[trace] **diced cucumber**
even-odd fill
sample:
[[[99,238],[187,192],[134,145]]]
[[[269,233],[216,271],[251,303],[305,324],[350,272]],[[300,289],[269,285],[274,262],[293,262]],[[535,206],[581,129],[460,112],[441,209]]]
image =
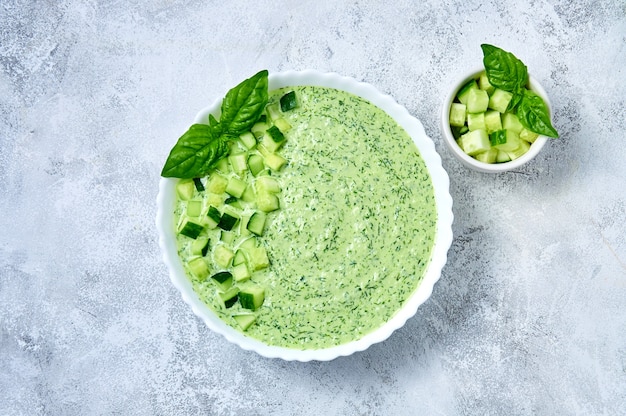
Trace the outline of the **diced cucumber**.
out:
[[[485,113],[481,112],[482,113],[467,113],[467,123],[469,131],[473,131],[479,129],[486,130]]]
[[[525,141],[520,139],[519,144],[517,148],[511,151],[506,152],[512,160],[514,160],[518,158],[524,154],[528,151],[530,147],[529,143]]]
[[[232,230],[235,225],[239,219],[238,217],[233,214],[225,212],[221,215],[220,221],[219,221],[217,226],[223,230],[229,231]]]
[[[461,136],[459,140],[460,142],[460,146],[464,151],[466,153],[471,156],[487,151],[491,147],[488,136],[485,130],[481,129],[471,131]]]
[[[265,167],[262,156],[261,156],[257,154],[251,154],[248,159],[247,163],[250,171],[255,178]]]
[[[243,249],[240,249],[235,252],[235,255],[233,259],[233,266],[236,266],[242,263],[245,263],[246,261],[246,256]]]
[[[283,133],[285,133],[291,130],[292,126],[283,118],[279,118],[274,121],[274,125]]]
[[[512,113],[504,113],[502,116],[502,123],[503,129],[513,131],[519,135],[524,128],[524,127],[521,123],[516,115]]]
[[[247,265],[246,262],[243,262],[233,266],[232,271],[233,279],[238,283],[246,281],[250,279],[251,275]]]
[[[492,133],[489,137],[490,142],[492,146],[506,152],[510,152],[516,149],[520,146],[521,141],[518,134],[511,130],[502,129]]]
[[[282,96],[280,99],[280,103],[281,111],[286,112],[291,110],[297,107],[297,104],[296,95],[294,91],[290,91]]]
[[[476,88],[469,91],[466,105],[468,113],[479,113],[484,112],[487,110],[489,102],[489,96],[487,92],[483,90]]]
[[[496,163],[502,163],[507,162],[511,160],[508,154],[505,152],[499,149],[496,158]]]
[[[267,166],[271,169],[275,171],[278,171],[286,164],[287,160],[281,156],[277,154],[268,152],[265,154],[263,154],[264,161]]]
[[[496,88],[489,99],[488,107],[497,111],[501,113],[505,113],[513,96],[512,93]]]
[[[282,117],[282,115],[279,108],[279,103],[273,103],[266,106],[266,113],[270,120],[274,121],[275,120]]]
[[[281,191],[279,183],[277,179],[271,176],[261,176],[256,179],[255,184],[256,187],[259,192],[263,192],[278,193]]]
[[[222,230],[220,236],[220,241],[221,241],[228,245],[232,245],[236,239],[237,235],[235,232]]]
[[[490,95],[492,94],[495,89],[495,88],[489,81],[487,74],[483,71],[480,75],[478,81],[478,85],[480,89],[484,90]]]
[[[198,217],[201,215],[202,211],[202,201],[200,200],[189,200],[187,204],[186,214],[191,217]]]
[[[231,308],[237,301],[238,300],[239,288],[235,287],[231,287],[231,288],[224,292],[219,292],[219,296],[223,303],[225,308]]]
[[[280,208],[279,198],[274,194],[269,192],[263,191],[259,191],[256,198],[257,208],[264,212],[269,212],[277,210]]]
[[[206,187],[207,191],[216,194],[221,194],[225,192],[228,183],[228,179],[217,173],[213,173],[209,178]]]
[[[264,135],[265,131],[269,128],[269,125],[265,122],[257,122],[252,126],[251,131],[255,138],[259,139],[258,138]]]
[[[262,246],[251,248],[248,251],[250,259],[250,266],[254,272],[268,267],[269,267],[269,263],[270,264],[266,249]]]
[[[264,302],[265,296],[265,291],[263,287],[256,285],[248,285],[243,288],[240,288],[239,297],[239,301],[242,307],[246,309],[252,310],[256,310],[262,306]]]
[[[533,132],[525,128],[523,128],[521,132],[519,134],[520,139],[530,143],[534,143],[539,136],[539,134]]]
[[[214,260],[216,264],[222,268],[228,268],[230,265],[234,255],[233,251],[224,245],[216,245],[213,255]]]
[[[204,237],[200,236],[192,243],[190,250],[192,255],[205,256],[210,248],[210,241],[208,237]]]
[[[239,248],[246,250],[248,253],[252,249],[257,247],[257,240],[255,237],[251,237],[242,241],[239,246]]]
[[[232,285],[233,279],[232,274],[228,271],[223,271],[215,273],[211,276],[212,280],[219,286],[222,291],[228,290]]]
[[[237,198],[241,198],[246,188],[247,184],[246,182],[236,177],[232,177],[228,179],[227,185],[225,189],[226,193],[233,196]]]
[[[248,169],[247,162],[247,153],[243,153],[232,154],[228,157],[234,172],[240,175]]]
[[[495,110],[489,110],[485,112],[485,124],[487,133],[490,134],[495,131],[502,129],[501,117],[499,112]]]
[[[188,262],[188,268],[192,274],[201,281],[203,281],[208,277],[209,273],[209,268],[207,263],[203,257],[197,257]]]
[[[449,122],[451,126],[457,126],[459,127],[465,125],[466,113],[466,105],[461,103],[452,103],[451,105],[449,118]]]
[[[255,201],[256,199],[256,193],[253,187],[251,186],[247,186],[241,198],[244,201],[250,203]]]
[[[241,329],[244,331],[248,329],[255,321],[256,319],[255,315],[251,314],[243,314],[239,315],[234,315],[233,318]]]
[[[247,225],[247,229],[258,236],[261,236],[263,233],[267,215],[263,212],[254,212],[250,218]]]
[[[205,227],[202,225],[192,221],[186,218],[181,225],[180,229],[179,234],[186,236],[190,238],[195,239],[204,231]]]
[[[225,174],[229,173],[230,171],[230,165],[228,162],[227,158],[222,158],[217,162],[216,167],[217,170]]]
[[[200,178],[193,178],[193,180],[195,187],[198,192],[204,192],[205,190],[205,188]]]
[[[239,137],[240,140],[243,145],[249,150],[254,148],[257,144],[256,138],[255,137],[251,131],[247,131],[249,132],[242,133]]]
[[[498,153],[498,149],[493,147],[490,148],[490,149],[484,152],[480,153],[476,155],[475,156],[476,159],[484,163],[489,163],[491,164],[496,162],[496,157]]]
[[[193,197],[195,189],[195,185],[192,179],[180,179],[176,185],[176,190],[177,194],[181,200],[185,200],[185,201],[189,200]]]
[[[242,210],[243,208],[241,204],[240,199],[233,196],[229,196],[223,203],[231,207],[236,208],[239,210]]]
[[[463,104],[467,104],[468,96],[469,92],[473,89],[478,89],[477,81],[473,79],[469,81],[462,87],[461,88],[457,94],[457,99]]]

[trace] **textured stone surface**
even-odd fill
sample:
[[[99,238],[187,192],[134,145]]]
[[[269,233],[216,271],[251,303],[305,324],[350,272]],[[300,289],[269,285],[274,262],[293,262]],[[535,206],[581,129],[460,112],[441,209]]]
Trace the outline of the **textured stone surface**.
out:
[[[2,415],[180,414],[241,415],[437,415],[626,414],[626,130],[626,7],[622,1],[536,1],[528,4],[493,1],[312,1],[207,2],[203,1],[2,1],[0,8],[0,409]],[[269,360],[239,349],[208,330],[181,300],[162,264],[153,220],[160,169],[171,146],[198,111],[240,81],[263,67],[273,71],[310,68],[341,73],[369,83],[391,95],[422,122],[441,154],[450,176],[455,215],[454,238],[447,264],[431,298],[406,325],[385,342],[360,353],[325,363],[298,363]],[[481,60],[480,44],[486,42],[514,51],[549,93],[561,139],[549,142],[535,161],[511,174],[485,175],[464,169],[443,146],[439,125],[440,104],[451,83]]]

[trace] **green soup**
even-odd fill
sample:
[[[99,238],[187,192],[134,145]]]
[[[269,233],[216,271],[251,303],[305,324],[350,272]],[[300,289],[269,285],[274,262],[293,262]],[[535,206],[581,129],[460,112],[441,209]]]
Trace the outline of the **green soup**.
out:
[[[265,302],[254,312],[244,310],[238,303],[226,309],[218,296],[219,289],[211,279],[199,279],[188,273],[194,289],[207,305],[229,325],[241,330],[232,316],[243,312],[254,313],[256,320],[244,333],[269,345],[303,349],[320,349],[353,341],[380,327],[398,311],[417,288],[427,268],[434,242],[437,217],[432,182],[424,162],[411,138],[389,115],[364,99],[343,91],[324,87],[300,86],[270,92],[270,104],[289,91],[295,91],[299,107],[281,114],[292,128],[284,133],[285,143],[278,153],[289,162],[281,170],[270,173],[280,184],[280,210],[268,213],[264,234],[257,240],[266,249],[270,267],[252,272],[251,281],[265,289]],[[192,240],[184,236],[178,236],[179,254],[185,264],[190,260]],[[212,250],[222,244],[219,230],[208,230]],[[220,196],[198,193],[194,199],[202,201],[203,209]],[[188,202],[179,199],[175,213],[177,222],[184,216]],[[210,252],[206,257],[212,272],[222,270],[210,258]],[[252,175],[248,172],[244,176],[253,183]],[[226,177],[236,175],[231,172],[222,174]],[[248,209],[244,203],[242,213]]]

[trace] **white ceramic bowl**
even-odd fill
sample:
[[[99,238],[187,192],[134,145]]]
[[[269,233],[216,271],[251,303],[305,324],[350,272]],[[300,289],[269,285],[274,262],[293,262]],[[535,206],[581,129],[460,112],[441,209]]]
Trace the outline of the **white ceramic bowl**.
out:
[[[450,107],[459,89],[472,79],[476,78],[485,68],[481,68],[469,72],[452,88],[446,97],[442,107],[441,117],[442,129],[445,141],[448,147],[456,158],[466,166],[478,171],[488,173],[495,173],[509,171],[518,168],[534,158],[540,151],[548,139],[546,136],[540,135],[525,154],[518,158],[509,162],[492,164],[481,162],[463,152],[455,140],[450,127],[449,120]],[[529,88],[542,97],[548,107],[551,115],[552,113],[551,105],[545,91],[539,83],[531,76],[529,76]]]
[[[298,72],[292,71],[270,74],[269,79],[269,89],[273,90],[281,87],[303,85],[313,85],[330,87],[343,90],[362,97],[384,110],[400,124],[413,139],[425,161],[433,182],[438,215],[435,243],[433,248],[431,260],[422,282],[405,304],[390,320],[376,330],[355,341],[325,349],[301,350],[272,346],[246,336],[224,323],[199,298],[193,290],[180,259],[177,254],[173,211],[175,204],[175,189],[176,179],[161,178],[157,200],[157,210],[156,224],[159,236],[159,244],[173,284],[181,293],[183,299],[210,329],[224,336],[227,340],[236,344],[246,350],[252,350],[266,357],[296,360],[304,362],[312,360],[325,361],[364,350],[373,344],[386,339],[416,313],[418,307],[429,297],[447,259],[447,253],[452,241],[452,199],[449,193],[449,178],[442,166],[440,158],[431,139],[426,135],[422,124],[389,96],[382,94],[370,85],[331,73],[324,73],[308,70]],[[194,123],[205,121],[209,113],[215,114],[219,112],[221,98],[197,114]]]

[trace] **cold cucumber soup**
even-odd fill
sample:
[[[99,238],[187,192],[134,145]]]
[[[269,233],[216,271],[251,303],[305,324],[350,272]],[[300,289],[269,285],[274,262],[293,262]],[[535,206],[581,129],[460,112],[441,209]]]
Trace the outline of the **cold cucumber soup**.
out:
[[[399,310],[419,285],[428,265],[434,243],[437,217],[433,186],[426,166],[411,138],[389,115],[364,99],[340,90],[314,86],[299,86],[270,91],[266,117],[233,144],[229,154],[208,177],[179,181],[176,214],[178,252],[196,293],[226,324],[268,345],[300,349],[323,349],[356,340],[380,327]],[[281,98],[289,95],[292,104],[282,107]]]

